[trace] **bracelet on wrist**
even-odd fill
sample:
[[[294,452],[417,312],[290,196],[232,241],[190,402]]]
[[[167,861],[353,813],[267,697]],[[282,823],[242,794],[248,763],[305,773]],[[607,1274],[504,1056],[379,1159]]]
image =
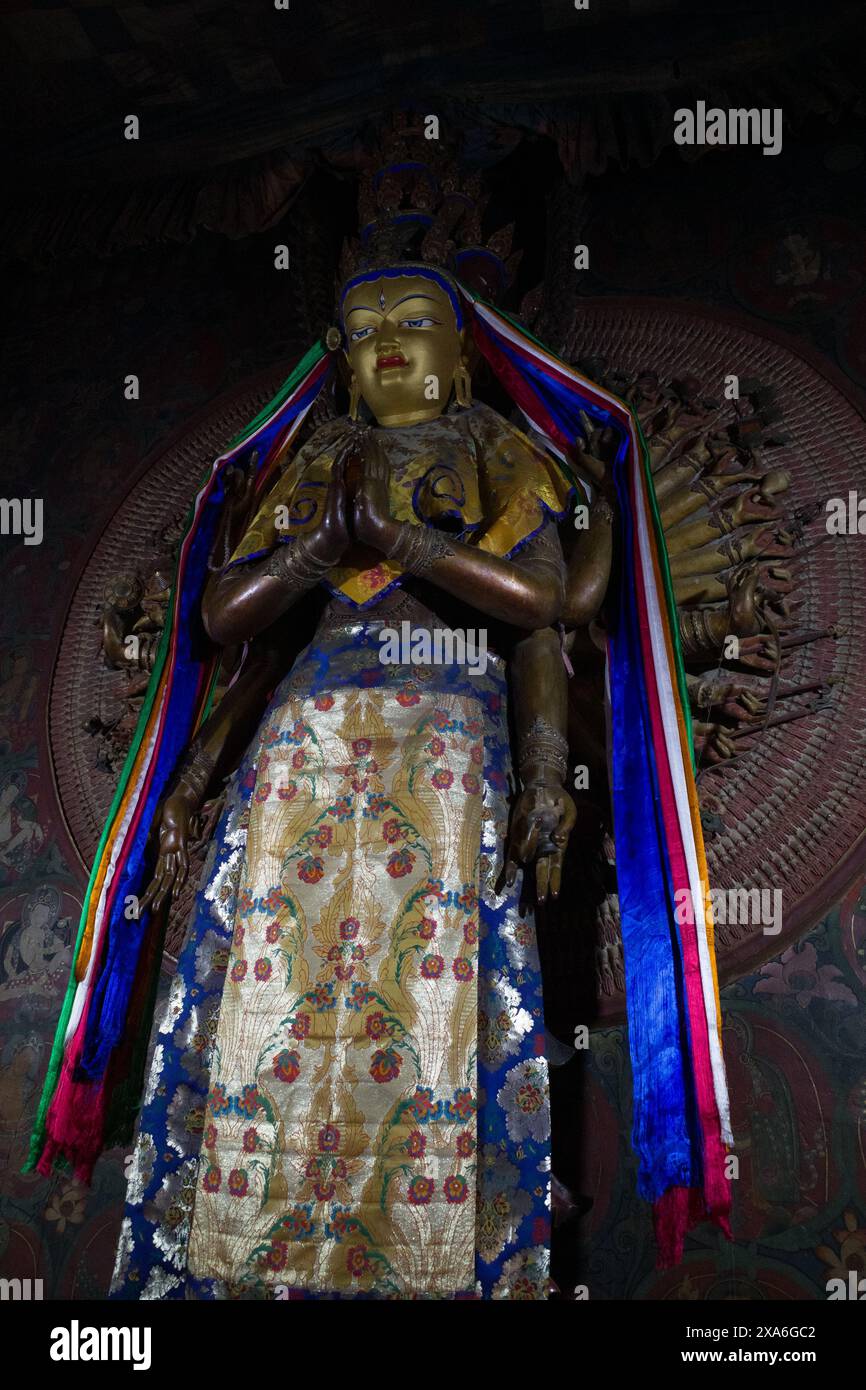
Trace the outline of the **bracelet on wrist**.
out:
[[[175,790],[183,786],[192,792],[199,805],[203,800],[216,766],[214,757],[203,746],[197,738],[190,744],[185,758],[176,777]]]
[[[322,561],[312,554],[308,543],[304,537],[298,537],[290,543],[280,542],[270,557],[265,568],[265,573],[288,582],[294,586],[301,585],[311,587],[319,582],[332,567],[331,561]]]
[[[431,527],[415,525],[411,523],[400,523],[396,539],[386,553],[389,559],[393,559],[405,570],[417,576],[426,573],[436,560],[454,554],[453,547],[442,533]]]
[[[590,506],[590,514],[591,520],[602,520],[611,526],[615,518],[615,510],[610,500],[600,492],[597,492]]]
[[[560,782],[564,782],[568,767],[568,740],[551,724],[541,716],[537,716],[529,729],[520,739],[518,749],[518,764],[522,779],[535,767],[543,766],[558,778]]]

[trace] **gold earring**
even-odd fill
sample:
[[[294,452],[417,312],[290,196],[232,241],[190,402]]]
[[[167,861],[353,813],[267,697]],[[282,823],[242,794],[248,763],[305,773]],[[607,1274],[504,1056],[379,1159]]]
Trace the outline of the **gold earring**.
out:
[[[460,407],[468,407],[472,406],[471,383],[471,376],[465,361],[461,360],[454,372],[454,382],[455,398]]]
[[[349,416],[355,422],[358,418],[358,413],[361,396],[360,390],[354,373],[351,378],[349,393]]]

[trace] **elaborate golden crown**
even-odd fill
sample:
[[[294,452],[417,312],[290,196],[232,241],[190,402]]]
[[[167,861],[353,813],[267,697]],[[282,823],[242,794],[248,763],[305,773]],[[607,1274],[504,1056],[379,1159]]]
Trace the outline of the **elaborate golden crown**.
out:
[[[512,252],[513,223],[483,240],[481,227],[487,201],[479,172],[461,179],[453,146],[446,140],[427,138],[417,118],[405,113],[395,114],[378,144],[361,179],[359,195],[359,235],[344,244],[340,265],[340,286],[366,271],[405,263],[433,268],[451,274],[486,299],[497,299],[511,286],[522,252]]]

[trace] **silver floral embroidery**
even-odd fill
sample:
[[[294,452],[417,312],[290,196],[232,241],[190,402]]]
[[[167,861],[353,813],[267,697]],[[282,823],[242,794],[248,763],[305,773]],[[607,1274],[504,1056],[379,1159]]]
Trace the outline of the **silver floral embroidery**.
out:
[[[116,1255],[115,1265],[109,1292],[114,1293],[122,1284],[126,1277],[132,1252],[134,1247],[134,1243],[130,1218],[124,1217],[121,1226]]]
[[[181,1065],[193,1081],[206,1082],[209,1073],[210,1055],[213,1039],[213,1031],[209,1025],[214,1010],[203,1010],[194,1004],[190,1009],[187,1017],[174,1033],[172,1040],[173,1044],[180,1054]]]
[[[162,1266],[153,1266],[140,1295],[141,1300],[162,1300],[173,1290],[179,1287],[182,1281],[178,1276],[172,1274]]]
[[[533,1030],[533,1017],[521,1004],[520,994],[501,973],[483,972],[479,978],[479,1050],[482,1061],[492,1069],[498,1067],[505,1058],[519,1051],[522,1038]]]
[[[531,1209],[532,1203],[530,1195],[519,1188],[520,1170],[503,1154],[488,1149],[482,1151],[479,1158],[477,1203],[476,1238],[479,1254],[485,1262],[490,1263],[497,1258],[506,1246],[515,1240],[520,1223]]]
[[[539,1143],[546,1141],[550,1133],[550,1121],[547,1061],[543,1058],[537,1057],[519,1062],[507,1072],[505,1081],[496,1098],[506,1114],[506,1125],[510,1138],[515,1141],[530,1139]]]
[[[145,1204],[144,1211],[145,1218],[154,1225],[153,1244],[174,1268],[184,1271],[186,1264],[192,1209],[195,1197],[196,1176],[198,1169],[198,1157],[193,1157],[183,1163],[179,1169],[165,1177],[160,1190],[152,1201]]]
[[[163,1046],[160,1042],[154,1049],[143,1103],[145,1107],[151,1104],[155,1096],[161,1077],[163,1065]]]
[[[229,946],[213,929],[209,929],[205,934],[196,952],[194,968],[196,981],[203,989],[214,989],[220,987],[224,981],[229,955]]]
[[[187,1085],[180,1085],[176,1089],[168,1106],[166,1120],[168,1145],[180,1155],[187,1153],[190,1147],[191,1136],[199,1135],[203,1132],[205,1105],[204,1097],[195,1094]]]
[[[522,1300],[547,1299],[550,1293],[549,1250],[546,1246],[536,1246],[518,1252],[505,1262],[502,1273],[492,1291],[492,1298],[497,1299]]]
[[[128,1179],[127,1202],[132,1205],[140,1205],[145,1192],[152,1181],[157,1152],[155,1143],[150,1133],[140,1132],[133,1153]]]
[[[175,975],[172,980],[164,1011],[159,1026],[159,1034],[170,1033],[175,1026],[176,1022],[182,1011],[186,990],[185,980],[179,975]]]
[[[537,1171],[547,1175],[543,1184],[545,1191],[545,1205],[548,1210],[551,1210],[551,1183],[550,1179],[551,1169],[551,1158],[549,1154],[537,1165]]]
[[[236,910],[239,881],[244,861],[243,845],[237,847],[215,873],[204,890],[204,897],[210,904],[210,915],[224,930],[229,928]],[[244,829],[242,839],[244,845],[246,840],[246,829]]]
[[[517,972],[528,969],[538,973],[540,969],[534,925],[529,917],[522,917],[513,907],[507,911],[505,919],[499,926],[499,934],[503,941],[511,968]]]

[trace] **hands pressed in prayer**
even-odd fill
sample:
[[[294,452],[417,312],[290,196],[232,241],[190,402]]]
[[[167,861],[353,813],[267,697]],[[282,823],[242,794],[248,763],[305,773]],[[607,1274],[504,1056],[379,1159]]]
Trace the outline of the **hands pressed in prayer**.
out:
[[[354,496],[352,510],[352,525],[355,539],[386,553],[396,540],[398,524],[391,514],[388,482],[389,476],[388,463],[377,437],[371,430],[363,438],[363,462],[359,484]]]
[[[350,536],[348,520],[348,493],[346,479],[347,450],[343,450],[333,463],[322,514],[315,529],[306,539],[310,555],[317,561],[337,564],[350,544]]]

